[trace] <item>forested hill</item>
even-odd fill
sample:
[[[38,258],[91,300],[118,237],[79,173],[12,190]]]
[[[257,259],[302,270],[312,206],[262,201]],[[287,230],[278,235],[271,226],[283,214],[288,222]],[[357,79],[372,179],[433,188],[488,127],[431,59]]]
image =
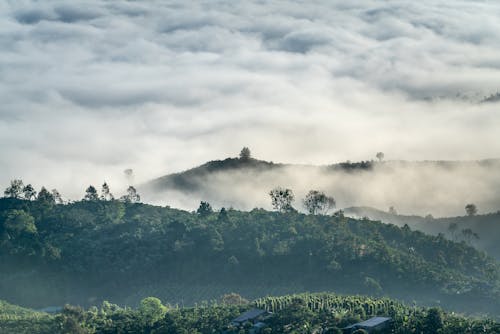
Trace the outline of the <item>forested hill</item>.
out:
[[[211,211],[209,206],[201,206],[198,214],[164,207],[116,201],[84,201],[63,205],[44,200],[31,201],[6,198],[0,200],[0,296],[7,301],[22,305],[38,307],[68,303],[90,305],[105,299],[121,304],[135,305],[143,297],[155,295],[170,303],[189,304],[218,297],[223,294],[234,291],[248,298],[304,291],[334,291],[352,294],[385,295],[426,304],[440,304],[449,309],[500,314],[499,265],[484,254],[467,245],[386,224],[337,216],[307,215],[294,212],[281,213],[255,209],[249,212],[231,210]]]
[[[465,242],[473,245],[479,249],[483,250],[496,259],[500,261],[500,244],[499,240],[500,232],[500,211],[487,214],[440,218],[435,218],[431,216],[424,217],[416,215],[402,215],[395,212],[386,212],[372,208],[366,207],[353,207],[344,209],[346,215],[357,217],[366,217],[370,219],[377,220],[402,226],[406,224],[415,229],[434,235],[441,233],[449,239],[459,242]]]
[[[312,189],[322,191],[335,198],[338,208],[357,206],[367,206],[385,209],[394,206],[398,211],[425,216],[431,214],[436,217],[457,216],[464,213],[464,206],[469,203],[474,203],[478,208],[480,213],[497,211],[500,200],[500,193],[497,186],[500,182],[500,160],[496,159],[477,161],[374,161],[348,162],[322,166],[306,165],[280,164],[249,158],[230,158],[223,160],[212,161],[180,173],[171,174],[150,181],[138,187],[142,197],[146,202],[164,205],[165,203],[187,209],[193,209],[200,200],[206,200],[218,207],[224,206],[247,210],[257,207],[270,208],[268,194],[271,189],[278,186],[290,188],[296,196],[295,208],[302,210],[300,200]]]

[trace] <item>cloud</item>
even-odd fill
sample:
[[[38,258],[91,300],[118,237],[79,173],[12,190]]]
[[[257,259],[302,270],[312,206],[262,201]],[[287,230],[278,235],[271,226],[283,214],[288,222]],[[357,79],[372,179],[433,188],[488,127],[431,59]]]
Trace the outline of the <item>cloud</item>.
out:
[[[122,171],[126,168],[134,168],[138,182],[214,159],[236,154],[242,146],[250,146],[257,157],[277,161],[323,164],[346,160],[370,159],[378,151],[384,151],[389,159],[474,159],[498,156],[500,120],[497,104],[475,104],[484,96],[497,92],[500,73],[500,5],[492,2],[462,1],[390,1],[358,0],[347,3],[339,1],[244,1],[201,1],[196,3],[151,1],[134,2],[76,1],[69,3],[23,0],[0,3],[0,100],[0,171],[0,185],[15,177],[61,189],[67,196],[77,198],[88,183],[99,183],[105,180],[120,189],[125,186]]]

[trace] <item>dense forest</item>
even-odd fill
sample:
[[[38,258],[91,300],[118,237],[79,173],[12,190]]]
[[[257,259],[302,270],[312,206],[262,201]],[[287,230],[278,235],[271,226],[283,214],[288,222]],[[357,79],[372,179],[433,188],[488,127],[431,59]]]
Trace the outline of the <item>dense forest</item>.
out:
[[[351,207],[344,210],[346,215],[350,215],[358,217],[367,217],[374,220],[377,220],[402,226],[407,225],[414,229],[430,234],[437,235],[440,233],[449,239],[455,241],[468,243],[481,250],[485,251],[491,256],[500,261],[500,244],[497,239],[500,234],[500,211],[494,213],[480,214],[475,213],[457,217],[453,217],[435,218],[430,215],[425,217],[414,215],[406,215],[398,214],[395,208],[392,212],[387,212],[367,207]]]
[[[279,333],[307,334],[312,333],[332,334],[347,333],[341,330],[350,325],[374,316],[390,317],[390,325],[380,333],[468,334],[491,333],[500,333],[500,323],[486,319],[475,319],[444,312],[438,308],[425,308],[406,305],[387,298],[374,298],[355,296],[344,296],[322,293],[320,294],[304,294],[261,298],[250,303],[233,294],[224,296],[220,300],[191,307],[181,307],[163,304],[160,300],[154,297],[148,297],[142,300],[137,308],[123,308],[105,301],[100,307],[91,307],[87,309],[66,305],[59,314],[55,315],[32,311],[0,302],[0,333],[35,334],[98,334],[131,333],[172,334],[210,334],[215,333],[238,334],[256,333],[255,329],[264,334]],[[231,321],[244,312],[255,308],[267,311],[269,315],[257,325],[251,321],[236,323]],[[356,330],[357,334],[368,333],[362,330]]]
[[[362,294],[374,296],[388,296],[427,305],[441,305],[447,309],[475,313],[500,314],[499,267],[495,261],[466,244],[447,240],[442,235],[432,236],[408,228],[361,219],[345,218],[340,211],[334,215],[304,214],[292,211],[282,213],[256,209],[246,212],[229,209],[214,210],[204,201],[197,212],[187,212],[166,207],[152,206],[125,199],[117,200],[88,196],[84,200],[67,204],[57,204],[52,196],[39,196],[33,200],[10,198],[0,199],[0,294],[3,299],[16,304],[37,308],[68,303],[86,306],[96,305],[106,300],[122,305],[136,306],[146,296],[156,296],[169,303],[189,306],[202,300],[211,300],[233,291],[251,299],[269,295],[279,295],[305,291],[333,291],[348,294]]]

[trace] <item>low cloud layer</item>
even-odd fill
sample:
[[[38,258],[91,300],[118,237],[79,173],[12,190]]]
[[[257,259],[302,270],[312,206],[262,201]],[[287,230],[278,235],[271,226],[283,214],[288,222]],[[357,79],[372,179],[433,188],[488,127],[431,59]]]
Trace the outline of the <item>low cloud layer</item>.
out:
[[[323,164],[347,160],[371,159],[377,151],[384,151],[389,159],[474,159],[499,156],[500,111],[497,104],[476,103],[483,97],[498,92],[500,76],[500,4],[484,1],[369,1],[233,1],[165,2],[161,1],[123,2],[93,1],[26,1],[0,2],[0,184],[6,185],[11,178],[21,178],[38,186],[58,187],[68,198],[82,197],[84,186],[108,181],[116,190],[125,187],[124,168],[133,168],[138,182],[214,159],[236,154],[242,146],[250,146],[257,157],[277,161]]]

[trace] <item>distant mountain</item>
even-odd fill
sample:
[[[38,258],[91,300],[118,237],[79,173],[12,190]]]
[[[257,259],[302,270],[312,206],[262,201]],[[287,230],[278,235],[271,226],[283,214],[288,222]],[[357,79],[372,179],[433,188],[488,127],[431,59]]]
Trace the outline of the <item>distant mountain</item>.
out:
[[[295,208],[302,210],[301,200],[310,189],[325,191],[336,199],[338,208],[356,206],[367,206],[381,208],[393,206],[399,211],[425,216],[431,214],[436,217],[443,216],[456,216],[464,213],[464,206],[469,203],[477,204],[480,212],[496,212],[500,207],[500,160],[496,159],[476,161],[423,161],[419,162],[399,161],[365,161],[353,163],[349,162],[321,166],[305,165],[281,164],[253,159],[243,160],[234,157],[223,160],[212,161],[186,171],[157,178],[139,186],[140,193],[147,202],[158,204],[166,204],[187,209],[195,209],[200,200],[208,201],[215,207],[233,207],[247,210],[257,207],[270,208],[268,193],[273,187],[280,186],[292,189],[296,196]]]
[[[482,215],[464,216],[441,218],[434,218],[431,216],[424,217],[413,215],[412,216],[386,212],[368,207],[352,207],[343,209],[346,215],[359,218],[366,217],[373,220],[376,220],[401,226],[407,225],[413,229],[419,230],[431,234],[436,235],[440,233],[444,234],[448,238],[460,242],[467,242],[484,251],[498,260],[500,260],[500,211],[493,213]],[[477,234],[478,238],[462,233],[468,229]],[[455,223],[456,227],[450,226]]]

